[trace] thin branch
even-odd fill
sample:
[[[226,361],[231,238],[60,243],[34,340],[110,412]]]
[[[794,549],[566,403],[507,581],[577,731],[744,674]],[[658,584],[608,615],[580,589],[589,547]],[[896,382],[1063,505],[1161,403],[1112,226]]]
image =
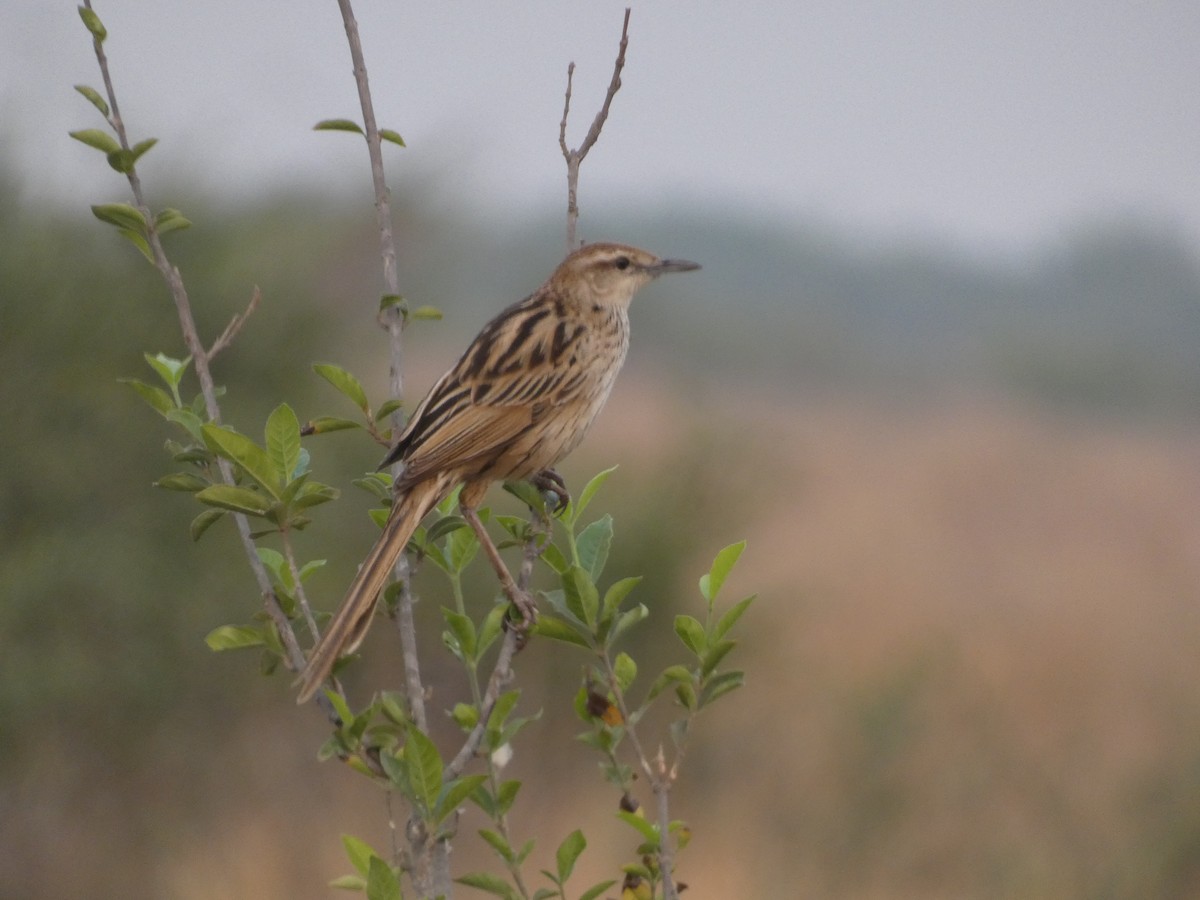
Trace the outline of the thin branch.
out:
[[[567,165],[568,189],[567,235],[566,242],[568,254],[576,248],[576,226],[578,218],[577,189],[580,164],[597,140],[607,119],[612,100],[621,86],[621,75],[625,62],[625,56],[628,43],[628,27],[631,9],[625,8],[622,34],[611,80],[603,103],[579,148],[575,150],[569,150],[566,141],[566,128],[570,105],[573,74],[576,65],[572,61],[568,67],[568,76],[563,115],[559,131],[559,144]]]
[[[230,345],[248,319],[256,310],[261,300],[261,292],[257,284],[253,290],[250,300],[244,312],[240,314],[235,314],[226,328],[209,349],[207,354],[209,362],[220,352]]]
[[[405,676],[406,695],[410,714],[414,723],[423,732],[428,732],[428,726],[423,685],[421,680],[414,614],[415,599],[411,591],[411,579],[415,572],[415,568],[406,570],[400,582],[400,592],[397,600],[394,619],[400,639]],[[403,553],[400,559],[406,559]]]
[[[572,151],[569,150],[566,141],[566,131],[572,93],[573,75],[575,68],[575,64],[572,60],[568,65],[567,76],[567,83],[563,114],[560,124],[559,135],[559,146],[564,157],[569,163]]]
[[[296,562],[295,556],[289,531],[285,530],[281,534],[285,557],[294,586],[295,595],[306,621],[313,641],[317,640],[319,633],[301,578],[300,570]]]
[[[629,740],[639,764],[655,796],[660,837],[659,862],[663,880],[664,900],[678,900],[678,893],[673,880],[674,850],[670,843],[671,837],[669,831],[670,819],[668,797],[674,778],[674,772],[668,772],[661,747],[653,762],[644,750],[613,665],[607,653],[600,653],[609,687],[612,692],[624,724],[625,734]]]
[[[389,295],[399,295],[397,260],[390,207],[390,192],[387,186],[382,154],[382,143],[374,111],[366,65],[357,23],[350,0],[338,0],[351,55],[371,165],[385,289]],[[410,712],[419,728],[426,730],[423,687],[420,677],[413,609],[415,598],[410,588],[411,574],[407,556],[400,553],[395,566],[395,575],[401,586],[397,605],[396,618],[405,665],[405,683]],[[391,305],[380,320],[389,333],[389,388],[392,398],[403,397],[403,338],[404,318],[399,305]],[[394,434],[403,424],[399,409],[392,416]]]
[[[168,287],[175,305],[184,341],[192,360],[201,388],[207,415],[213,423],[220,424],[221,418],[215,385],[209,364],[209,356],[200,339],[180,270],[166,256],[135,166],[126,173],[135,204],[147,222],[146,237],[155,265]],[[299,671],[305,665],[305,656],[298,643],[292,626],[273,591],[267,570],[259,558],[248,519],[240,513],[234,513],[233,517],[245,555],[261,594],[266,611],[277,629],[286,652],[285,663],[291,671]],[[129,151],[130,147],[113,84],[107,58],[100,38],[93,36],[94,51],[100,68],[110,109],[109,121],[123,150]],[[223,458],[218,458],[217,463],[223,482],[232,486],[235,482],[231,464]],[[328,718],[336,723],[338,717],[327,698],[321,697],[318,701]],[[91,0],[84,0],[84,6],[91,11]]]

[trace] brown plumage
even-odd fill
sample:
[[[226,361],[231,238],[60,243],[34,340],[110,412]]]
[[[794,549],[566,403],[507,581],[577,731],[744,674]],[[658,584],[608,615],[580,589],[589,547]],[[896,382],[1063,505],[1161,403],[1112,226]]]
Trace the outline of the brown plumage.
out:
[[[661,274],[700,268],[690,261],[660,259],[649,252],[618,244],[591,244],[569,255],[546,282],[530,296],[504,310],[484,327],[454,367],[435,382],[380,467],[401,464],[394,485],[396,499],[382,534],[360,568],[339,609],[314,648],[301,678],[300,703],[310,698],[329,675],[338,657],[357,648],[370,624],[377,596],[422,518],[461,482],[460,506],[465,518],[476,532],[508,596],[529,622],[533,615],[532,601],[517,588],[475,512],[492,481],[557,477],[549,470],[579,444],[607,398],[626,355],[629,341],[628,304],[637,290]]]

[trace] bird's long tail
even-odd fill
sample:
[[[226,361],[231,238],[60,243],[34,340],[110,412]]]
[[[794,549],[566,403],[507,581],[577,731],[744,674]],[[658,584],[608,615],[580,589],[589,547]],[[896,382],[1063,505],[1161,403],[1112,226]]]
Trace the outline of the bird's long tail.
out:
[[[307,665],[299,680],[300,690],[297,702],[302,704],[312,697],[329,676],[337,659],[345,653],[351,652],[361,643],[371,623],[377,596],[387,582],[397,560],[424,516],[448,494],[454,482],[445,475],[439,475],[418,483],[403,495],[397,498],[381,535],[360,567],[339,608],[311,652]]]

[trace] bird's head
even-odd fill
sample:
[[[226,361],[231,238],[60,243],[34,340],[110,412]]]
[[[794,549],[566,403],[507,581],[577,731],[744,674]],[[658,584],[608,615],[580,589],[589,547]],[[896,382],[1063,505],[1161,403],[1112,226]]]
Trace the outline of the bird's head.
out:
[[[556,286],[593,303],[611,307],[627,307],[634,294],[642,287],[662,274],[700,269],[700,264],[684,260],[662,259],[649,252],[630,246],[613,243],[593,243],[573,252],[562,262],[551,279]]]

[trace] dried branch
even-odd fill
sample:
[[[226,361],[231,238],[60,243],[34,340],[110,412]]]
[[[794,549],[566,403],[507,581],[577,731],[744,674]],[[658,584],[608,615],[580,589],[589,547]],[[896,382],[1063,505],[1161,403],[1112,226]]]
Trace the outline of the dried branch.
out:
[[[621,86],[621,75],[625,62],[625,56],[628,43],[628,27],[631,9],[625,8],[621,38],[612,76],[604,101],[579,148],[575,150],[569,150],[566,141],[566,128],[570,107],[573,75],[575,67],[574,61],[569,64],[563,116],[560,122],[559,142],[567,167],[568,199],[566,247],[568,254],[576,248],[576,226],[578,218],[577,189],[580,164],[597,140],[607,119],[612,100]]]

